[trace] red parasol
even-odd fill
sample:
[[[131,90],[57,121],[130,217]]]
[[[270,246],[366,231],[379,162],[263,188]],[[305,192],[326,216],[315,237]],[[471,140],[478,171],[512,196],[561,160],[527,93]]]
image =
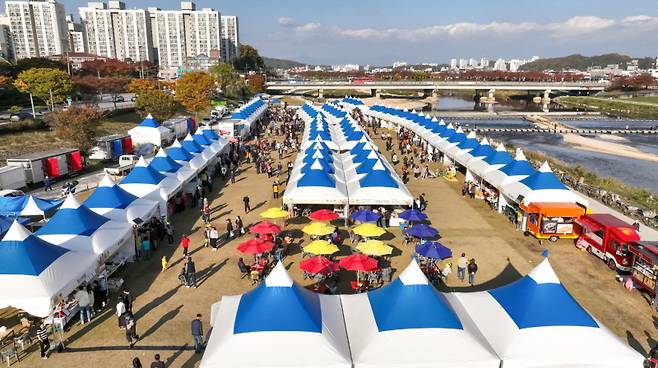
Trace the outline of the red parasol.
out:
[[[238,245],[237,248],[241,253],[250,254],[260,254],[266,252],[271,251],[274,246],[274,243],[270,241],[258,238],[254,238],[243,242]]]
[[[337,219],[340,217],[339,214],[333,211],[325,209],[323,209],[312,212],[308,217],[314,220],[321,221],[332,221]]]
[[[269,234],[275,234],[281,232],[281,228],[277,225],[268,221],[261,221],[261,222],[251,227],[250,230],[251,233],[257,233],[262,235]]]
[[[299,268],[309,273],[316,274],[327,274],[332,273],[338,271],[339,265],[322,256],[317,256],[300,262]]]
[[[370,271],[374,270],[378,268],[378,264],[377,260],[362,254],[353,254],[349,256],[339,260],[339,266],[345,269],[352,271]]]
[[[238,143],[238,139],[235,137],[229,137],[228,141],[232,143]]]

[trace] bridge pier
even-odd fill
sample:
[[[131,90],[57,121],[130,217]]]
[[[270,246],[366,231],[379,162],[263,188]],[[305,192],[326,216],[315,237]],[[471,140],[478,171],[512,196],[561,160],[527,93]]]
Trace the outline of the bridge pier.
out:
[[[318,92],[318,98],[320,99],[324,98],[324,93],[323,89],[319,89]]]
[[[431,107],[431,110],[435,111],[439,109],[439,93],[437,89],[431,91],[431,99],[430,103]]]

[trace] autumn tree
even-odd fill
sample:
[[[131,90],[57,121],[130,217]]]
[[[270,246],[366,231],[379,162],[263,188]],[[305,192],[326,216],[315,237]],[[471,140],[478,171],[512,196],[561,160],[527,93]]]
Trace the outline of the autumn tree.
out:
[[[254,74],[249,75],[247,81],[247,87],[250,93],[255,94],[259,93],[263,93],[265,90],[265,78],[262,74],[258,73],[254,73]]]
[[[90,106],[72,106],[65,110],[57,110],[51,114],[49,123],[55,133],[59,138],[68,142],[78,149],[86,156],[90,151],[96,142],[96,134],[101,120],[103,116],[102,112],[95,108]]]
[[[161,90],[152,89],[154,90],[142,90],[136,99],[135,103],[135,107],[139,114],[144,117],[150,113],[158,121],[164,121],[172,117],[177,112],[177,104],[174,98],[169,94]]]
[[[255,48],[249,45],[245,44],[241,44],[239,50],[239,57],[233,60],[233,65],[237,70],[244,71],[258,71],[265,70],[266,68],[264,61]]]
[[[142,93],[146,91],[152,91],[158,89],[155,81],[151,79],[133,79],[128,85],[127,90],[131,93],[138,94]]]
[[[233,83],[239,78],[235,69],[232,64],[227,63],[223,62],[220,62],[210,68],[210,73],[214,76],[222,91],[225,93],[228,86]]]
[[[110,95],[114,104],[114,108],[116,109],[116,97],[121,93],[126,92],[127,87],[132,79],[122,76],[113,76],[111,77],[98,78],[98,87],[101,93],[105,93]]]
[[[87,74],[96,75],[97,77],[112,76],[133,76],[136,71],[134,65],[115,59],[97,59],[95,60],[89,60],[82,63],[80,72],[83,74]]]
[[[192,112],[196,115],[210,106],[210,100],[215,89],[215,81],[212,75],[206,72],[191,72],[183,75],[176,81],[175,88],[176,99],[184,106],[187,111]]]
[[[20,73],[14,83],[18,90],[25,93],[29,93],[45,101],[50,100],[51,109],[54,109],[54,104],[64,101],[67,95],[73,92],[74,86],[68,74],[63,70],[51,68],[33,68]]]

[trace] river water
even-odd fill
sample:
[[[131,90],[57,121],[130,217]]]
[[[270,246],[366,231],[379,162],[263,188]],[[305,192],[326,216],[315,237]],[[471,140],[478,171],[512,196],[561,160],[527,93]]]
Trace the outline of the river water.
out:
[[[538,133],[525,133],[507,132],[503,133],[489,132],[486,136],[515,146],[540,152],[569,164],[581,166],[602,176],[612,177],[633,186],[645,188],[658,194],[658,164],[654,162],[617,156],[608,154],[579,149],[564,142],[561,135]],[[636,129],[649,128],[658,126],[658,121],[615,119],[601,117],[601,119],[578,120],[574,119],[562,120],[567,124],[578,128],[593,129]],[[658,135],[631,135],[613,136],[597,136],[593,138],[605,141],[612,141],[630,146],[649,153],[658,154]],[[512,128],[532,127],[529,123],[521,119],[475,119],[449,118],[445,121],[458,123],[466,127],[485,126],[489,127]],[[433,113],[436,117],[441,117],[441,111],[476,111],[475,102],[456,97],[442,96],[439,100],[439,110]],[[522,102],[523,108],[516,104],[512,105],[494,104],[495,111],[541,111],[541,107],[535,104],[530,104],[525,108],[526,103]]]

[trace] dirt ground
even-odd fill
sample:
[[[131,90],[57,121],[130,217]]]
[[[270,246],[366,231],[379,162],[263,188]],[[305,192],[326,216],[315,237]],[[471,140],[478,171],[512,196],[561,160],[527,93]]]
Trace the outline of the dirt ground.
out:
[[[134,310],[137,321],[137,332],[143,338],[133,349],[129,349],[123,331],[119,329],[113,310],[108,309],[83,326],[73,323],[67,334],[66,350],[62,353],[55,353],[46,361],[40,360],[36,346],[32,346],[28,353],[17,366],[32,367],[129,367],[133,357],[139,357],[144,366],[149,366],[154,354],[159,353],[168,367],[197,367],[202,357],[194,353],[189,324],[197,313],[202,313],[205,330],[209,330],[210,306],[224,295],[240,294],[253,289],[250,281],[242,278],[236,264],[239,256],[235,246],[249,236],[224,244],[217,253],[202,247],[203,238],[199,211],[194,208],[173,217],[177,240],[183,232],[191,233],[192,245],[190,249],[198,271],[199,289],[180,287],[177,277],[181,267],[182,250],[176,245],[160,245],[149,261],[138,261],[119,271],[135,297]],[[425,193],[429,203],[427,211],[432,225],[440,229],[443,243],[451,248],[455,256],[463,252],[477,260],[479,268],[475,287],[471,288],[456,279],[456,269],[443,289],[454,291],[482,290],[503,285],[524,275],[542,260],[541,252],[547,246],[552,264],[562,281],[575,298],[601,322],[643,354],[655,341],[658,318],[652,313],[647,301],[637,292],[628,292],[616,281],[612,272],[598,259],[577,250],[569,240],[542,246],[535,240],[525,237],[508,223],[505,217],[490,210],[483,201],[463,199],[460,194],[460,182],[449,183],[443,179],[412,180],[408,187],[414,196]],[[244,165],[234,184],[223,185],[216,181],[211,196],[212,222],[223,232],[225,218],[241,215],[246,225],[260,222],[258,214],[268,208],[281,205],[281,200],[272,200],[271,181],[264,175],[257,175],[253,165]],[[300,247],[310,240],[298,231],[308,220],[294,219],[286,229],[298,236],[289,256],[282,261],[297,282],[307,286],[298,267],[301,256]],[[386,242],[399,250],[391,261],[396,276],[409,262],[412,248],[403,246],[399,231],[393,228]],[[246,193],[250,196],[253,210],[248,214],[243,213],[242,198]],[[170,270],[160,273],[160,258],[164,255],[170,258]],[[342,292],[348,292],[344,285],[355,276],[342,270]],[[5,310],[0,316],[3,322],[10,320],[13,312]],[[348,244],[340,248],[343,254],[348,254]],[[293,155],[284,158],[284,168],[286,160],[295,160]]]

